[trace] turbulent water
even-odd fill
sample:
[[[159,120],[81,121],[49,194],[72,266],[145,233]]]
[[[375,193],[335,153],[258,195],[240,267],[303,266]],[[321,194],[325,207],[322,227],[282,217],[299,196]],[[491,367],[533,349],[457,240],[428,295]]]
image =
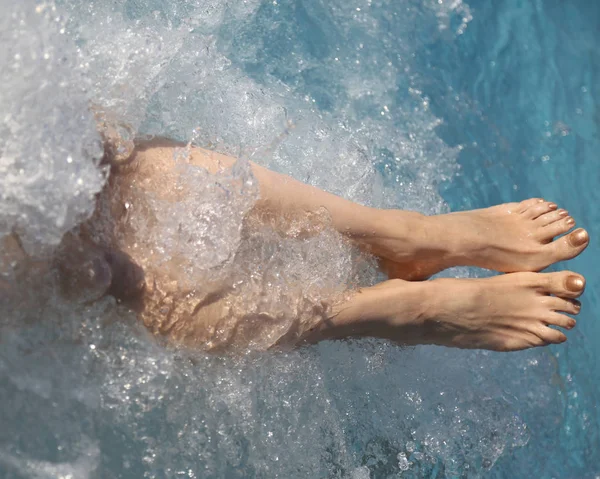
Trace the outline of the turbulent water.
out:
[[[126,140],[138,135],[160,135],[233,154],[243,160],[230,174],[246,179],[248,159],[353,200],[375,206],[410,208],[433,214],[447,210],[437,186],[454,177],[462,144],[447,145],[438,135],[444,123],[430,112],[430,100],[423,92],[427,72],[420,52],[429,41],[451,45],[468,29],[474,15],[463,2],[401,0],[269,1],[136,0],[39,2],[0,0],[6,14],[0,20],[0,112],[4,117],[0,131],[0,235],[17,231],[27,252],[35,258],[47,256],[68,230],[93,213],[95,196],[107,178],[99,163],[103,151],[94,115],[111,123]],[[156,342],[125,309],[108,297],[93,304],[70,304],[58,294],[52,270],[19,284],[19,265],[0,258],[1,327],[0,338],[0,476],[9,478],[316,477],[476,477],[488,473],[497,461],[528,442],[531,430],[519,414],[538,418],[535,426],[552,433],[563,416],[563,386],[553,355],[541,352],[507,356],[431,348],[405,349],[375,341],[332,342],[289,353],[250,353],[244,357],[222,358],[177,351]],[[255,191],[216,192],[206,187],[206,175],[200,170],[187,175],[195,200],[163,212],[165,230],[147,240],[192,259],[190,264],[219,265],[244,248],[239,239],[240,222],[255,197]],[[352,249],[329,231],[307,241],[260,237],[267,247],[246,263],[271,290],[282,308],[287,300],[285,285],[292,280],[319,288],[329,284],[339,288],[357,279]],[[190,250],[170,226],[186,224],[185,238],[198,240]],[[9,293],[16,283],[23,291]]]

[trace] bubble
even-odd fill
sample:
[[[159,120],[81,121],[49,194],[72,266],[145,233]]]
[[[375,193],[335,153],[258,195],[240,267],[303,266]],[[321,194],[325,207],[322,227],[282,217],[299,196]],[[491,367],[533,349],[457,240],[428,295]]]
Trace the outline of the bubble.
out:
[[[3,235],[16,229],[29,252],[39,245],[56,245],[66,231],[91,214],[107,174],[98,167],[103,151],[98,131],[120,137],[123,157],[136,136],[165,136],[184,143],[167,184],[186,192],[174,203],[151,193],[125,205],[140,247],[155,250],[159,266],[177,256],[191,284],[219,276],[235,286],[231,304],[251,317],[269,320],[244,323],[251,350],[230,358],[179,349],[148,333],[128,309],[110,297],[73,304],[60,296],[51,271],[20,284],[18,265],[0,255],[0,282],[2,323],[0,440],[12,448],[1,467],[24,475],[25,462],[45,471],[107,477],[162,477],[182,474],[195,477],[390,477],[406,470],[427,478],[442,465],[449,474],[489,468],[529,440],[529,429],[519,414],[560,425],[564,408],[556,391],[549,385],[556,372],[547,360],[527,363],[529,356],[498,359],[480,352],[458,352],[435,348],[405,349],[372,340],[326,343],[300,350],[262,353],[293,327],[293,319],[346,288],[375,281],[373,264],[330,228],[326,214],[310,236],[301,221],[295,234],[285,235],[263,226],[244,231],[244,221],[259,195],[248,164],[250,160],[352,200],[378,207],[403,207],[431,214],[447,211],[436,187],[456,174],[459,148],[446,145],[436,133],[442,122],[432,113],[414,61],[425,37],[450,41],[468,27],[470,12],[465,2],[360,1],[304,2],[304,11],[279,2],[276,8],[257,1],[84,2],[65,0],[58,5],[29,1],[7,4],[0,31],[8,34],[10,47],[0,51],[1,77],[0,110],[6,119],[0,128],[0,229]],[[185,161],[187,142],[241,158],[237,165],[213,176]],[[75,469],[80,456],[75,446],[86,436],[98,447],[96,458]],[[138,210],[143,205],[151,210],[159,225],[152,229]],[[534,395],[520,411],[511,395],[523,399],[526,391]],[[302,30],[297,14],[311,27],[311,36]],[[460,269],[448,274],[473,274]]]
[[[107,174],[98,166],[103,150],[88,105],[89,80],[78,70],[74,45],[57,31],[56,24],[61,25],[63,20],[54,20],[52,7],[26,0],[11,8],[11,14],[2,18],[0,29],[3,33],[3,51],[0,57],[0,79],[4,85],[0,98],[0,110],[4,118],[0,130],[0,189],[2,197],[0,204],[0,237],[14,231],[18,232],[25,248],[32,254],[59,243],[63,234],[92,213],[94,206],[94,196],[103,186]]]

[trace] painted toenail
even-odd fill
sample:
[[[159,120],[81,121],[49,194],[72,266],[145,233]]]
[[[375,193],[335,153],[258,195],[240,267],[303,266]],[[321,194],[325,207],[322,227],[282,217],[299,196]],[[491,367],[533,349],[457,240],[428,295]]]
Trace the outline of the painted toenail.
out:
[[[570,243],[574,246],[576,247],[581,246],[587,242],[589,238],[587,231],[583,229],[579,229],[571,234],[570,237]]]
[[[568,223],[566,224],[571,226],[575,224],[575,220],[572,218],[568,218],[566,222],[566,223]]]
[[[568,216],[568,211],[563,209],[561,210],[559,210],[559,216],[562,217]]]
[[[584,287],[584,280],[579,277],[572,275],[568,277],[566,282],[566,286],[568,290],[573,292],[577,292],[581,291]]]
[[[555,209],[557,208],[557,204],[553,203],[550,203],[549,206],[550,209]]]

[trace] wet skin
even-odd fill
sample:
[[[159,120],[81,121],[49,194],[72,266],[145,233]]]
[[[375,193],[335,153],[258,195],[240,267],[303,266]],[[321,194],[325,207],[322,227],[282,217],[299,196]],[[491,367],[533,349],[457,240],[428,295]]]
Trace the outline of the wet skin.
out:
[[[277,342],[277,346],[353,336],[370,336],[386,338],[402,344],[435,344],[453,347],[511,351],[566,341],[566,336],[552,327],[571,329],[576,323],[567,314],[578,314],[580,307],[575,299],[583,293],[586,280],[576,273],[564,272],[544,274],[534,273],[556,262],[575,257],[587,247],[590,238],[582,228],[556,239],[573,228],[574,220],[556,205],[538,198],[477,210],[429,217],[412,212],[373,209],[353,203],[254,164],[252,170],[260,185],[260,198],[253,213],[273,227],[285,229],[285,222],[277,219],[305,215],[323,208],[328,211],[333,227],[365,250],[377,255],[391,279],[373,287],[353,292],[340,301],[331,300],[314,318],[299,320],[296,334]],[[91,281],[90,291],[107,293],[134,304],[147,326],[158,335],[174,330],[185,331],[184,343],[210,349],[211,341],[207,331],[212,331],[226,312],[227,284],[216,285],[206,295],[211,301],[199,300],[193,310],[169,318],[169,331],[156,324],[156,309],[168,295],[169,304],[176,304],[193,295],[193,288],[178,292],[177,284],[186,282],[173,267],[167,272],[153,265],[151,255],[134,248],[140,237],[121,235],[121,244],[97,249],[86,264],[91,265],[78,281],[82,284]],[[162,140],[139,144],[124,168],[115,167],[106,193],[114,206],[127,199],[118,195],[133,183],[154,194],[169,194],[169,185],[164,183],[173,170],[174,144]],[[445,268],[458,265],[477,266],[511,274],[485,279],[451,279],[420,281]],[[189,157],[190,163],[214,172],[233,165],[236,159],[193,147]],[[114,213],[113,218],[117,229],[122,218]],[[219,343],[219,349],[227,349],[227,341]]]

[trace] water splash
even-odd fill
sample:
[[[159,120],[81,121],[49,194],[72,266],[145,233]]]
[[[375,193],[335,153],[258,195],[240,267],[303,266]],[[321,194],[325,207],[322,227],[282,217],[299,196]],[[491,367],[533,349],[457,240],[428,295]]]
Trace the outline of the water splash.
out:
[[[78,60],[74,46],[65,36],[64,19],[61,12],[52,4],[25,1],[15,5],[9,2],[3,2],[10,13],[2,18],[0,25],[3,47],[0,56],[0,79],[4,86],[0,95],[0,111],[4,117],[0,129],[0,238],[14,230],[18,232],[26,249],[33,253],[46,245],[56,245],[64,233],[91,214],[94,207],[94,196],[103,186],[107,174],[98,166],[103,150],[88,107],[89,79],[78,69]]]
[[[103,186],[104,177],[97,167],[101,152],[90,105],[103,114],[106,124],[126,135],[161,134],[186,142],[199,126],[198,144],[252,160],[354,200],[378,206],[404,206],[430,213],[445,211],[436,185],[454,175],[459,147],[449,147],[436,134],[441,122],[429,111],[429,100],[418,87],[422,74],[412,60],[430,36],[459,35],[471,16],[466,4],[406,1],[261,3],[257,1],[85,2],[65,0],[56,7],[25,1],[15,9],[24,26],[5,17],[0,31],[11,39],[11,50],[2,51],[2,65],[13,65],[15,55],[50,48],[51,67],[45,84],[37,73],[44,64],[38,56],[20,70],[2,69],[7,87],[0,103],[13,117],[22,105],[15,100],[30,90],[35,93],[15,125],[2,131],[2,194],[13,195],[0,215],[3,234],[15,228],[32,242],[56,245],[63,233],[92,211],[92,196]],[[60,300],[50,274],[44,287],[35,282],[2,309],[11,324],[2,326],[0,442],[5,451],[13,451],[15,434],[22,438],[19,456],[35,458],[37,469],[52,472],[50,464],[72,464],[76,442],[85,436],[98,443],[100,461],[97,468],[103,476],[162,477],[362,477],[466,470],[474,478],[500,457],[527,440],[527,431],[509,396],[533,387],[544,400],[529,407],[544,409],[549,422],[561,417],[561,395],[544,383],[553,373],[552,365],[477,353],[458,353],[432,348],[405,351],[378,342],[324,344],[300,351],[222,359],[169,349],[148,336],[127,312],[109,298],[91,305],[73,305]],[[165,205],[154,205],[166,227],[147,238],[168,255],[183,253],[190,261],[190,276],[205,273],[197,264],[220,265],[237,256],[248,271],[259,272],[260,288],[269,287],[276,308],[289,306],[289,283],[308,284],[307,295],[352,281],[352,250],[329,231],[308,241],[281,238],[261,230],[248,243],[239,242],[240,217],[252,201],[252,191],[236,192],[230,184],[219,195],[205,185],[204,172],[185,170],[185,177],[196,190],[196,218],[186,224],[185,243],[176,232],[189,205],[181,205],[168,220]],[[23,462],[7,455],[3,467],[28,475]],[[219,231],[201,233],[219,212]],[[208,243],[225,236],[227,244],[216,249]],[[13,173],[20,160],[27,181]],[[63,450],[53,463],[41,459]],[[456,13],[465,25],[453,30]],[[519,372],[507,377],[504,368]],[[235,178],[245,178],[243,166]]]

